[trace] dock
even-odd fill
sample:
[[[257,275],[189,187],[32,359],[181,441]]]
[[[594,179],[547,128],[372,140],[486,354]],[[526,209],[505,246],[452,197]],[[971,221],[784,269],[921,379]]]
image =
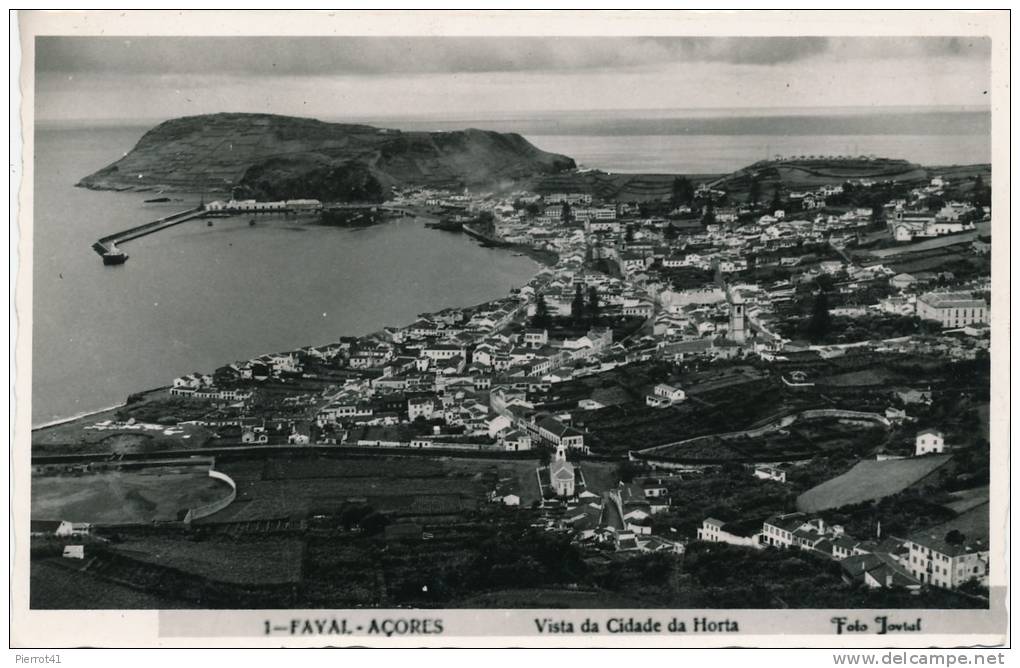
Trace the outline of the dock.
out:
[[[205,206],[199,206],[194,208],[172,214],[163,218],[102,237],[91,246],[100,256],[105,257],[119,253],[118,245],[126,241],[132,240],[205,215]]]

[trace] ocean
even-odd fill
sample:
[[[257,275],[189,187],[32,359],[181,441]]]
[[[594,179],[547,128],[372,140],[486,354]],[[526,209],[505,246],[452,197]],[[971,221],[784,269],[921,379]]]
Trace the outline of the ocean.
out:
[[[530,279],[538,267],[532,260],[498,249],[483,248],[468,237],[426,229],[420,221],[407,220],[358,230],[324,227],[307,220],[261,217],[253,228],[243,219],[189,222],[125,244],[127,264],[106,268],[90,246],[98,237],[196,205],[199,196],[169,195],[182,200],[158,205],[143,203],[156,194],[99,192],[73,187],[75,182],[127,152],[155,121],[128,125],[74,123],[41,125],[36,129],[34,251],[32,423],[37,425],[119,404],[129,393],[170,383],[174,377],[269,352],[295,349],[411,322],[418,313],[497,298]],[[723,109],[695,112],[598,112],[454,119],[417,118],[349,119],[410,130],[475,128],[520,132],[539,148],[569,155],[585,166],[620,172],[716,173],[731,171],[774,154],[871,154],[935,165],[989,162],[990,134],[987,111],[854,110],[772,111],[755,116]]]

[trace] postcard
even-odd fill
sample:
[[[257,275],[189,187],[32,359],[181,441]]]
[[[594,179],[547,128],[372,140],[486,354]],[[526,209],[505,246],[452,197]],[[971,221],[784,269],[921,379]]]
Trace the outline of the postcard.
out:
[[[1009,13],[920,11],[892,12],[270,12],[20,12],[21,103],[15,443],[12,451],[13,647],[546,646],[589,647],[999,647],[1007,642],[1009,263]]]

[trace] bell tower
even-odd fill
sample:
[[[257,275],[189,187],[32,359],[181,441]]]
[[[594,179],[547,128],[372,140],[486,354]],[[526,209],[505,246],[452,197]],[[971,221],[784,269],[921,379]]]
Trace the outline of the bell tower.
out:
[[[746,305],[742,296],[739,291],[731,290],[727,290],[727,299],[730,309],[728,338],[738,343],[744,343],[746,340],[746,332],[745,313]]]

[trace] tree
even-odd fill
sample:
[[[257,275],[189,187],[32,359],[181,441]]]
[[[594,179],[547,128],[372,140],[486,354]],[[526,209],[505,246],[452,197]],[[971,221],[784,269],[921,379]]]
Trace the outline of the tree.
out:
[[[635,463],[629,460],[621,461],[617,466],[617,475],[622,482],[629,483],[633,481],[635,477],[642,470]]]
[[[702,223],[707,226],[715,223],[715,217],[713,200],[710,196],[703,210]]]
[[[625,233],[624,237],[625,243],[630,244],[634,243],[634,239],[635,233],[633,224],[628,224],[625,229]]]
[[[600,308],[598,291],[595,286],[591,286],[588,288],[587,301],[587,305],[586,307],[589,318],[593,324],[597,322]]]
[[[761,186],[757,175],[753,175],[750,180],[749,193],[749,201],[753,204],[757,204],[761,195]]]
[[[779,210],[783,208],[781,196],[781,190],[780,185],[781,184],[777,183],[774,188],[770,208],[773,213],[777,210]]]
[[[965,541],[965,537],[960,531],[956,529],[951,529],[945,536],[945,542],[951,545],[962,545]]]
[[[529,202],[524,207],[526,212],[532,217],[536,217],[540,214],[542,210],[540,206],[537,202]]]
[[[580,282],[575,285],[575,294],[571,306],[571,317],[575,324],[578,324],[583,321],[585,309],[585,299],[583,290],[583,286]]]
[[[809,339],[813,342],[818,342],[824,339],[828,334],[831,328],[831,318],[829,312],[828,298],[827,293],[823,291],[819,291],[816,296],[813,304],[811,316],[808,325],[807,332]]]
[[[673,179],[670,203],[672,208],[675,209],[683,205],[689,205],[694,196],[694,190],[690,181],[686,177],[678,176]]]
[[[983,207],[990,205],[991,195],[990,188],[986,187],[983,178],[979,173],[975,179],[972,194],[972,203],[976,206],[984,208]]]
[[[667,224],[663,230],[663,238],[667,241],[673,241],[679,236],[679,232],[676,227],[671,224]]]
[[[565,224],[569,223],[573,218],[571,207],[569,202],[563,201],[561,209],[561,221]]]
[[[547,305],[543,294],[539,293],[536,298],[535,312],[531,320],[532,326],[538,328],[544,328],[548,326],[550,317]]]

